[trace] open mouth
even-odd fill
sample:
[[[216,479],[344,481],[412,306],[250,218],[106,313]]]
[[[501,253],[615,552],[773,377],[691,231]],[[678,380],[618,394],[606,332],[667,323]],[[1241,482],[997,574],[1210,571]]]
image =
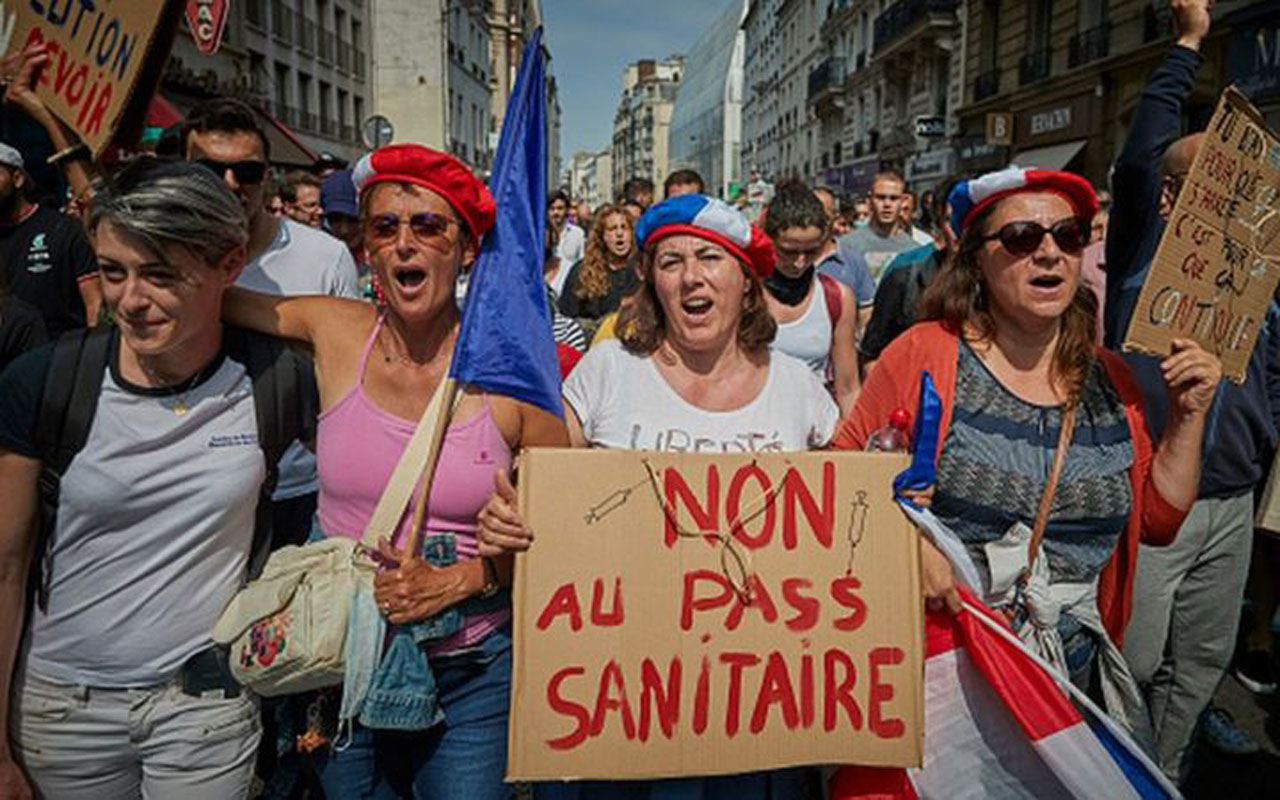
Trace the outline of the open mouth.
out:
[[[704,298],[694,298],[682,301],[681,306],[682,310],[687,314],[691,316],[698,317],[704,316],[711,311],[713,304],[711,300]]]
[[[408,288],[416,288],[426,281],[427,275],[425,270],[418,268],[406,268],[396,270],[394,274],[394,279],[401,287]]]
[[[1058,287],[1064,283],[1064,279],[1060,276],[1050,275],[1042,275],[1032,278],[1031,283],[1033,287],[1044,289],[1053,289]]]

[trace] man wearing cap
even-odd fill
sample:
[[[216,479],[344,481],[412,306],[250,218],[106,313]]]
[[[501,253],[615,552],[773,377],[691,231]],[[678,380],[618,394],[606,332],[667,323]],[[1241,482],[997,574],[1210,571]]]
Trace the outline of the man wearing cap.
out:
[[[362,297],[371,298],[370,273],[364,250],[362,230],[360,225],[358,201],[351,169],[341,169],[327,176],[321,185],[320,202],[323,212],[323,228],[346,245],[357,266]]]
[[[217,98],[193,109],[184,126],[183,146],[186,159],[203,164],[221,176],[243,204],[250,224],[246,263],[236,283],[240,287],[276,295],[324,295],[358,298],[356,264],[347,248],[333,236],[290,220],[271,215],[266,202],[269,144],[251,109],[239,101]],[[314,456],[296,442],[281,460],[277,487],[274,493],[274,528],[278,541],[302,542],[309,534],[316,505],[317,490]]]
[[[1243,385],[1222,382],[1213,423],[1207,436],[1198,499],[1170,547],[1140,549],[1132,617],[1123,649],[1137,679],[1148,686],[1158,765],[1173,781],[1186,779],[1195,729],[1200,720],[1206,741],[1236,755],[1258,749],[1222,710],[1206,710],[1224,674],[1234,649],[1253,536],[1253,489],[1265,475],[1267,453],[1275,446],[1280,419],[1280,338],[1273,333],[1277,320],[1273,304],[1252,355]],[[1113,202],[1106,246],[1107,293],[1105,342],[1114,349],[1123,342],[1139,293],[1200,139],[1197,135],[1180,138],[1183,110],[1202,59],[1198,51],[1210,28],[1209,0],[1172,1],[1179,35],[1162,63],[1149,78],[1112,176]],[[1155,358],[1125,353],[1141,388],[1150,421],[1162,420],[1169,405]]]
[[[0,143],[0,258],[9,292],[40,311],[50,338],[97,321],[101,297],[96,258],[80,223],[57,210],[28,201],[27,190],[32,185],[19,150]]]

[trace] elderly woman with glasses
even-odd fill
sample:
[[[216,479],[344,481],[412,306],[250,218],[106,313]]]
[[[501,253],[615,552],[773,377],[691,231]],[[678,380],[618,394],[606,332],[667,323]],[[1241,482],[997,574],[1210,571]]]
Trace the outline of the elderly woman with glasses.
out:
[[[386,299],[382,307],[332,297],[274,297],[242,291],[232,292],[225,316],[236,324],[304,342],[314,353],[321,411],[316,443],[319,481],[318,524],[324,535],[360,538],[396,465],[438,385],[444,380],[461,321],[454,290],[459,270],[474,263],[480,241],[494,223],[495,205],[486,187],[454,157],[413,143],[386,146],[365,157],[354,170],[365,251]],[[507,712],[511,673],[510,598],[500,587],[510,584],[510,559],[478,557],[476,516],[493,490],[495,473],[509,468],[520,447],[569,443],[561,420],[525,403],[468,389],[464,391],[446,435],[424,522],[424,535],[450,537],[456,544],[457,563],[433,566],[415,554],[388,553],[397,566],[379,573],[375,594],[379,609],[392,625],[416,624],[455,607],[462,613],[461,630],[426,647],[437,696],[418,699],[417,707],[442,709],[443,722],[428,713],[408,728],[402,719],[382,727],[369,718],[368,699],[344,746],[318,752],[321,776],[327,796],[349,798],[410,796],[427,797],[505,798]],[[403,519],[393,547],[406,540],[411,521]],[[394,644],[378,669],[386,672]]]
[[[958,184],[948,198],[959,243],[924,295],[924,319],[888,346],[868,377],[859,401],[836,437],[835,447],[860,449],[896,409],[918,409],[923,374],[928,373],[941,401],[931,510],[965,547],[989,603],[1004,608],[1011,621],[1081,687],[1097,693],[1122,720],[1135,713],[1133,683],[1117,652],[1129,614],[1138,542],[1168,544],[1196,497],[1205,420],[1221,373],[1218,361],[1192,341],[1175,340],[1162,368],[1172,408],[1158,443],[1151,443],[1140,394],[1124,361],[1097,345],[1095,295],[1080,281],[1081,251],[1090,239],[1090,220],[1098,209],[1094,191],[1084,179],[1068,173],[1012,168]],[[932,543],[924,543],[924,587],[931,606],[960,606],[951,564]],[[1044,496],[1052,498],[1039,548],[1030,543]],[[1053,494],[1046,492],[1062,441],[1067,445]]]

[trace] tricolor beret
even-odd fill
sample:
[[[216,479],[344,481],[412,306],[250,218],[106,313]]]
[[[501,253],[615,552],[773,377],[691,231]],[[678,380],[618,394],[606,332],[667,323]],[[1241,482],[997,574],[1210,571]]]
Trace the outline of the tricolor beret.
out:
[[[375,184],[385,182],[410,183],[428,188],[443,197],[467,224],[472,234],[478,238],[484,236],[493,226],[496,213],[495,203],[486,185],[476,177],[468,167],[452,155],[417,144],[406,143],[389,145],[378,149],[360,159],[353,171],[353,180],[361,195]]]
[[[725,248],[761,279],[767,278],[775,267],[776,255],[772,242],[763,230],[751,224],[738,210],[718,199],[699,194],[686,194],[667,199],[650,207],[641,218],[636,229],[637,242],[641,249],[672,235],[691,235],[707,240]]]
[[[961,181],[954,186],[947,198],[952,207],[951,218],[952,229],[957,237],[961,235],[964,227],[982,210],[1007,197],[1024,192],[1052,192],[1062,195],[1072,206],[1079,218],[1092,219],[1099,207],[1095,191],[1090,183],[1082,177],[1070,172],[1029,169],[1012,166],[1002,170],[986,174],[974,179]]]

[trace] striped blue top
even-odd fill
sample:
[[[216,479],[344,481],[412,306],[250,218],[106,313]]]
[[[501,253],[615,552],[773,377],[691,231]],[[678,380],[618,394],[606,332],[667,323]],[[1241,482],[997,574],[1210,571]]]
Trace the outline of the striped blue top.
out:
[[[1033,528],[1041,497],[1053,462],[1062,416],[1062,406],[1041,406],[1023,400],[1005,388],[965,342],[961,342],[952,419],[938,465],[934,512],[965,542],[979,569],[987,569],[983,545],[1001,538],[1017,520]],[[1052,582],[1091,583],[1111,556],[1126,525],[1132,506],[1132,491],[1128,472],[1135,455],[1123,404],[1100,363],[1095,363],[1084,385],[1076,425],[1054,499],[1040,557],[1047,558]]]

